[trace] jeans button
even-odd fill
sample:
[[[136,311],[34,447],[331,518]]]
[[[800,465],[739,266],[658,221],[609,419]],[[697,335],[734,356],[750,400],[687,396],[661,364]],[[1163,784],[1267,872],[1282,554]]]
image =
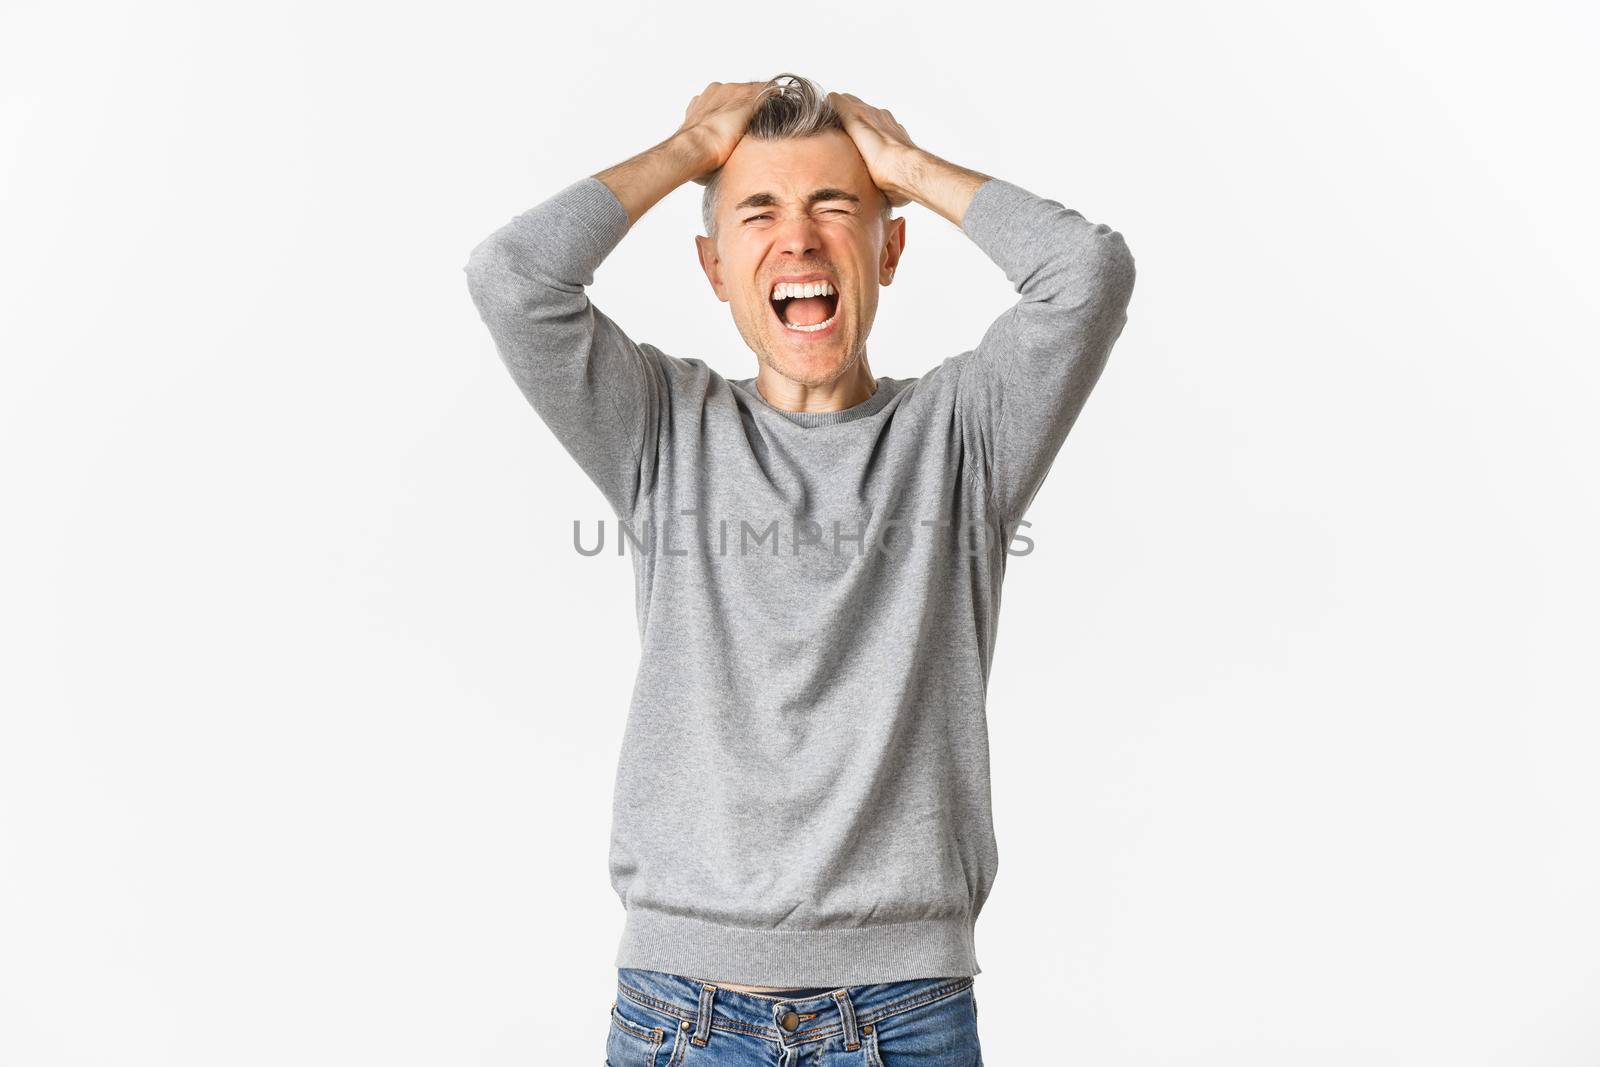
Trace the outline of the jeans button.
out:
[[[798,1026],[799,1020],[797,1013],[791,1010],[785,1013],[780,1021],[780,1025],[787,1031],[792,1031]]]

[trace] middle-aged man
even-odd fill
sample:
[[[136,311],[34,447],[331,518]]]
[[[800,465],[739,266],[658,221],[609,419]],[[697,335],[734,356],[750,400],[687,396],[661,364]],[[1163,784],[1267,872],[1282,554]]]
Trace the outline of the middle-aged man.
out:
[[[981,1065],[976,1024],[974,923],[996,877],[985,703],[1009,544],[1125,326],[1135,264],[1120,233],[1012,183],[952,164],[917,146],[890,113],[789,74],[764,83],[713,83],[692,100],[681,128],[651,149],[563,189],[482,240],[465,266],[471,295],[518,387],[630,531],[642,651],[615,782],[609,875],[626,911],[607,1048],[611,1066],[699,1064]],[[729,380],[701,359],[676,357],[626,334],[587,297],[594,272],[641,215],[689,181],[705,185],[699,265],[758,361],[754,377]],[[975,345],[913,378],[877,377],[870,369],[865,341],[906,247],[906,221],[891,210],[914,201],[959,227],[1021,294]],[[926,278],[913,298],[929,337],[965,294],[947,278]]]

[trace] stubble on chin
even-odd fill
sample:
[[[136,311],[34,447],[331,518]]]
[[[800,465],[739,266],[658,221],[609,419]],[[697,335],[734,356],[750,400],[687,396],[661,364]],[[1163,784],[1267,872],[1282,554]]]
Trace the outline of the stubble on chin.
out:
[[[773,372],[797,384],[810,388],[827,386],[852,371],[859,361],[859,353],[846,358],[837,368],[807,375],[796,366],[789,365],[778,353],[766,351],[759,354],[759,361]]]
[[[745,323],[747,344],[757,356],[759,365],[791,381],[808,388],[825,386],[852,371],[860,360],[862,345],[850,339],[850,353],[836,369],[808,377],[790,362],[791,357],[778,346],[782,342],[767,331],[767,323],[764,319],[753,323]]]

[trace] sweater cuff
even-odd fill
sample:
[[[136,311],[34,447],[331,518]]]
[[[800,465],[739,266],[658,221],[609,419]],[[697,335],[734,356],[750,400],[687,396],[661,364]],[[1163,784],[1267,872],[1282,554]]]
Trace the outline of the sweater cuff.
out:
[[[579,221],[588,237],[591,255],[588,262],[597,265],[606,259],[630,229],[631,225],[625,208],[610,187],[597,178],[590,176],[573,182],[550,197],[548,201]]]
[[[970,201],[962,220],[961,230],[972,240],[986,250],[1006,240],[1005,230],[1008,217],[1022,204],[1038,197],[1021,187],[999,178],[990,178],[977,188]]]

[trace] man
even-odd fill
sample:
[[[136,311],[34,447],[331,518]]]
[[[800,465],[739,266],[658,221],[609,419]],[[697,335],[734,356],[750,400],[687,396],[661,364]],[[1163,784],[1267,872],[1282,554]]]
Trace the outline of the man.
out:
[[[650,1061],[670,1041],[672,1065],[694,1044],[699,1062],[792,1063],[802,1050],[865,1051],[866,1063],[977,1064],[974,927],[998,868],[990,805],[985,699],[1010,533],[1034,498],[1125,324],[1135,265],[1120,233],[1006,181],[950,163],[916,146],[891,113],[786,74],[765,83],[713,83],[693,99],[678,132],[640,155],[568,186],[479,243],[466,267],[472,297],[518,387],[632,532],[642,654],[616,778],[609,875],[626,911],[607,1058],[617,1067]],[[698,263],[758,361],[754,377],[728,380],[700,359],[676,357],[626,334],[586,297],[596,268],[651,206],[689,180],[706,186]],[[949,356],[916,379],[874,376],[865,343],[905,247],[906,220],[890,212],[915,201],[959,227],[1004,273],[1021,299],[992,324],[974,349]],[[934,279],[918,303],[932,319],[963,296]]]

